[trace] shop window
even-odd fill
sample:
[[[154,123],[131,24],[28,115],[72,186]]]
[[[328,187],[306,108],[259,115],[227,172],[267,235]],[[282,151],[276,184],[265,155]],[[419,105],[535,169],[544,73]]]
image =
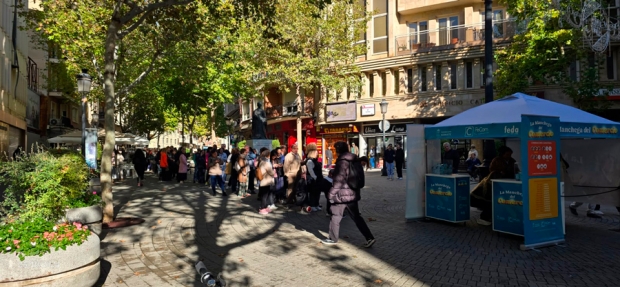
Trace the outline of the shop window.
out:
[[[580,63],[577,59],[576,61],[571,62],[569,69],[569,76],[572,81],[579,81],[579,69]]]

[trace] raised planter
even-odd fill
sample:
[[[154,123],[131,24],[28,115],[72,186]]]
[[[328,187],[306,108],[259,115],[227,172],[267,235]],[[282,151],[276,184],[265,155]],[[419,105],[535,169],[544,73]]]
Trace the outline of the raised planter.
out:
[[[79,222],[88,226],[95,234],[100,235],[102,230],[102,208],[98,205],[93,206],[79,208],[66,209],[66,221],[71,222]]]
[[[64,250],[60,249],[56,251],[51,247],[50,252],[40,256],[27,256],[22,262],[16,254],[0,254],[0,262],[2,262],[2,268],[0,268],[0,286],[44,286],[48,287],[65,286],[93,286],[99,278],[100,272],[100,240],[97,235],[91,234],[83,244],[69,246]]]

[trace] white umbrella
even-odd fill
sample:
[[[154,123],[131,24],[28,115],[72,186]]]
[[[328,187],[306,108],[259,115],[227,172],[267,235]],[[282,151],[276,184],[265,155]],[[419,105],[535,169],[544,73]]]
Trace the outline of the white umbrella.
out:
[[[73,131],[53,138],[48,139],[49,144],[50,143],[81,143],[82,139],[82,131],[78,130],[77,131]]]

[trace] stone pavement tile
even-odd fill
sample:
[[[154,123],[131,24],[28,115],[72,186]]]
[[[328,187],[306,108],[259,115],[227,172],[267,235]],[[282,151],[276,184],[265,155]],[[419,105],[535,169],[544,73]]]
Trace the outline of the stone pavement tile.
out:
[[[112,263],[105,286],[123,286],[127,283],[116,283],[124,278],[139,286],[194,286],[196,278],[193,263],[202,257],[208,268],[216,272],[222,271],[232,286],[532,286],[564,285],[585,286],[583,282],[597,282],[597,286],[617,286],[619,276],[612,266],[618,266],[620,250],[613,242],[619,239],[618,234],[606,231],[611,226],[617,226],[619,217],[610,210],[603,220],[592,220],[584,216],[567,218],[567,243],[565,248],[551,248],[527,252],[517,250],[521,239],[495,233],[472,220],[464,226],[431,221],[404,222],[404,181],[388,181],[371,171],[367,177],[368,188],[362,190],[361,212],[378,241],[372,249],[358,248],[363,239],[350,219],[344,219],[341,228],[341,240],[337,246],[323,247],[318,241],[326,236],[329,219],[321,212],[309,214],[281,208],[266,216],[258,215],[256,197],[245,198],[213,196],[205,192],[205,188],[199,185],[158,183],[149,178],[144,188],[115,189],[115,197],[121,209],[119,216],[139,216],[147,221],[142,225],[109,231],[102,243],[102,257]],[[472,219],[480,213],[472,208]],[[135,272],[141,273],[137,278],[129,277]]]

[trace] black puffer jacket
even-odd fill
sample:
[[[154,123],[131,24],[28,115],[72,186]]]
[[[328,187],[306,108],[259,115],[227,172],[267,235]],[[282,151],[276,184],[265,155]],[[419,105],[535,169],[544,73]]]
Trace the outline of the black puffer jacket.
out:
[[[333,185],[329,192],[329,198],[331,203],[339,204],[340,203],[347,203],[359,201],[361,198],[360,191],[351,189],[348,184],[347,181],[349,173],[349,165],[351,161],[355,160],[357,156],[351,153],[347,152],[347,153],[340,154],[336,162],[335,167],[333,174]]]

